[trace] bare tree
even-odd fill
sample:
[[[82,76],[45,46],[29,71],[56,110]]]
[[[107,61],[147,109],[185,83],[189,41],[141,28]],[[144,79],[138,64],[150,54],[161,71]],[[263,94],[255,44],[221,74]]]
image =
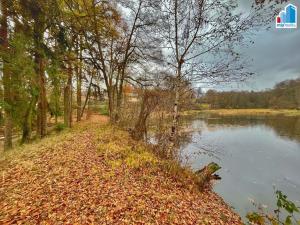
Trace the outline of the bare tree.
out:
[[[108,97],[109,113],[112,121],[118,121],[123,97],[123,88],[126,82],[139,82],[135,75],[130,74],[130,66],[134,64],[137,65],[145,58],[150,48],[154,48],[149,39],[149,31],[147,37],[147,29],[155,25],[155,20],[153,16],[149,16],[156,5],[155,2],[147,0],[129,1],[118,1],[109,3],[105,2],[98,2],[94,4],[85,0],[80,7],[73,7],[74,3],[72,0],[65,0],[67,6],[80,26],[85,28],[86,32],[83,33],[86,50],[82,53],[88,56],[90,61],[93,63],[95,69],[100,71],[106,87]],[[75,16],[78,11],[85,16],[81,18]],[[116,8],[120,9],[123,14],[116,11]],[[145,37],[149,41],[146,46]]]
[[[145,89],[147,90],[143,90],[139,115],[133,131],[133,138],[137,140],[141,140],[147,132],[147,120],[150,115],[155,109],[158,105],[160,100],[160,91],[154,90],[149,90]]]
[[[155,46],[155,41],[151,35],[153,34],[153,29],[155,29],[157,24],[157,18],[155,15],[156,9],[157,11],[159,5],[158,1],[139,0],[137,1],[120,1],[120,5],[126,9],[125,11],[130,11],[129,15],[123,15],[125,21],[121,39],[120,40],[122,46],[126,47],[122,49],[119,64],[119,75],[120,81],[118,82],[117,89],[116,113],[115,116],[116,121],[118,121],[121,108],[124,81],[137,82],[137,78],[129,74],[128,68],[130,64],[141,64],[144,59],[153,57],[153,55],[157,50],[158,45]]]
[[[254,10],[248,14],[244,15],[236,10],[238,6],[236,1],[228,0],[221,1],[205,0],[163,0],[161,10],[164,23],[160,26],[164,29],[163,35],[165,54],[167,59],[166,62],[175,74],[174,85],[174,96],[173,119],[171,134],[171,141],[176,137],[179,112],[179,104],[181,83],[188,81],[195,83],[201,81],[218,83],[223,82],[243,80],[252,74],[246,70],[240,56],[236,51],[236,45],[245,39],[245,32],[266,22],[262,18],[263,13],[267,12],[267,9]]]

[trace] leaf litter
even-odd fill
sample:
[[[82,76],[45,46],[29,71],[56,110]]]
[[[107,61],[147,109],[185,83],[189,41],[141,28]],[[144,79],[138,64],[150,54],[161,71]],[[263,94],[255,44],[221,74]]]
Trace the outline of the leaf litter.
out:
[[[205,225],[242,224],[240,217],[215,193],[209,190],[201,193],[192,184],[186,185],[191,181],[184,179],[180,179],[160,165],[165,163],[152,154],[143,144],[134,142],[127,133],[107,124],[96,119],[77,125],[72,131],[68,131],[63,138],[57,136],[41,142],[23,147],[22,152],[0,158],[1,177],[0,184],[0,224],[179,224],[201,224]]]

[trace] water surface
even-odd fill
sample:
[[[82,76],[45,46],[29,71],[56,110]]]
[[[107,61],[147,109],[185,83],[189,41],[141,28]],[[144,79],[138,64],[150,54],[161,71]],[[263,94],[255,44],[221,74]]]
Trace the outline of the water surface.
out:
[[[223,179],[215,185],[214,190],[218,193],[242,216],[253,209],[250,199],[273,208],[275,205],[274,188],[282,191],[299,206],[300,204],[300,117],[224,117],[209,115],[211,116],[199,117],[187,123],[193,131],[190,137],[186,143],[182,145],[182,157],[188,159],[188,161],[195,170],[203,167],[203,165],[213,161],[218,163],[222,168],[219,173]]]

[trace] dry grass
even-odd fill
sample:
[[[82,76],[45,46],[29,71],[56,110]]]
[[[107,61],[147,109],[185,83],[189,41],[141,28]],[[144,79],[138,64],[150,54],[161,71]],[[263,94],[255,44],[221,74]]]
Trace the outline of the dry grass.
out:
[[[286,116],[300,116],[300,110],[280,109],[232,109],[220,109],[212,110],[214,109],[210,110],[196,110],[184,112],[183,115],[196,115],[201,113],[202,114],[215,114],[223,116],[234,116],[251,115],[256,116],[267,115],[271,115],[275,116],[279,115]]]

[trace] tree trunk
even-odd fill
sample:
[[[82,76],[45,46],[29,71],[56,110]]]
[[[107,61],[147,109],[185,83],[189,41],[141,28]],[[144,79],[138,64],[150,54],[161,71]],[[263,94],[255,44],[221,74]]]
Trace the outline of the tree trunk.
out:
[[[38,101],[37,112],[37,137],[42,138],[46,136],[47,130],[46,131],[47,125],[47,107],[46,88],[45,65],[43,53],[42,42],[43,44],[43,37],[44,31],[43,33],[44,26],[39,17],[37,17],[36,19],[35,17],[34,30],[35,54],[35,70],[37,77],[37,82],[39,89]]]
[[[114,103],[113,92],[113,88],[111,85],[108,90],[108,98],[109,100],[108,104],[109,110],[109,114],[111,121],[111,122],[115,122],[114,117]]]
[[[32,129],[32,111],[36,103],[37,99],[34,97],[31,101],[26,111],[23,122],[22,127],[22,136],[21,143],[28,143],[30,141]]]
[[[68,76],[68,78],[67,83],[64,89],[64,123],[67,127],[71,127],[72,125],[72,69],[70,64],[67,70]]]
[[[120,119],[121,108],[123,95],[123,86],[124,78],[123,80],[124,75],[122,75],[120,82],[118,91],[117,92],[117,100],[116,109],[115,120],[117,123]]]
[[[81,119],[83,115],[86,108],[88,101],[89,103],[89,98],[91,93],[91,89],[93,81],[94,75],[95,75],[93,71],[92,74],[91,79],[90,81],[87,92],[86,98],[83,106],[81,112],[81,117],[80,115]]]
[[[197,176],[198,174],[198,179],[197,184],[201,192],[205,187],[210,181],[210,180],[214,179],[214,178],[213,174],[217,172],[217,171],[221,169],[221,168],[218,164],[214,163],[210,163],[202,169],[198,171],[196,171]]]
[[[7,70],[7,68],[6,64],[2,58],[3,66],[3,80],[4,96],[5,108],[4,106],[5,120],[5,124],[4,133],[5,137],[4,144],[4,150],[7,150],[12,148],[12,129],[13,125],[12,120],[12,111],[11,106],[12,108],[11,95],[11,76],[10,71]],[[0,45],[2,50],[5,51],[8,49],[8,23],[7,19],[8,17],[8,13],[6,0],[1,0],[1,15],[2,13],[0,32]]]
[[[46,81],[45,80],[45,76],[44,61],[42,57],[38,52],[36,55],[36,62],[37,70],[36,70],[38,77],[39,93],[38,100],[37,119],[37,135],[40,139],[41,138],[45,137],[47,132],[46,130],[47,126],[47,105],[46,90],[45,85]]]
[[[167,157],[173,157],[173,151],[175,147],[178,133],[178,124],[179,112],[178,105],[179,107],[180,93],[180,88],[181,76],[181,72],[182,64],[180,63],[178,63],[177,74],[175,79],[175,83],[174,87],[175,95],[173,110],[173,118],[172,122],[170,138],[170,142],[167,148]]]
[[[56,110],[55,117],[55,124],[58,124],[58,113],[60,109],[59,106],[60,108],[59,104],[59,100],[56,100],[55,105],[55,112]]]
[[[81,72],[78,73],[77,82],[77,121],[78,123],[81,119],[81,114],[82,102],[81,100],[82,96],[81,87],[82,83],[81,76]]]
[[[133,139],[138,140],[142,140],[146,132],[146,122],[149,115],[149,113],[147,109],[146,110],[147,104],[147,98],[145,94],[143,98],[143,100],[142,98],[140,113],[137,121],[135,125],[134,131],[132,137],[133,135]]]
[[[173,110],[173,116],[171,132],[171,140],[174,141],[176,139],[178,123],[178,112],[179,96],[179,89],[178,85],[179,84],[175,84],[175,96]],[[175,82],[177,83],[177,81]]]
[[[146,138],[147,130],[147,120],[152,112],[154,111],[157,106],[159,102],[160,96],[154,91],[149,91],[145,90],[141,101],[141,107],[138,119],[135,125],[134,131],[133,131],[132,135],[135,140],[142,140],[145,136]]]
[[[180,64],[179,64],[177,70],[177,75],[175,81],[175,88],[174,86],[175,96],[173,110],[173,118],[171,130],[171,140],[174,144],[177,135],[179,111],[178,110],[180,94],[179,92],[180,92],[181,73],[181,69],[182,65]]]
[[[78,123],[81,119],[81,115],[82,99],[81,101],[82,95],[82,46],[81,48],[82,42],[81,38],[80,36],[79,51],[79,58],[80,56],[79,68],[78,66],[76,70],[77,74],[77,121]]]

